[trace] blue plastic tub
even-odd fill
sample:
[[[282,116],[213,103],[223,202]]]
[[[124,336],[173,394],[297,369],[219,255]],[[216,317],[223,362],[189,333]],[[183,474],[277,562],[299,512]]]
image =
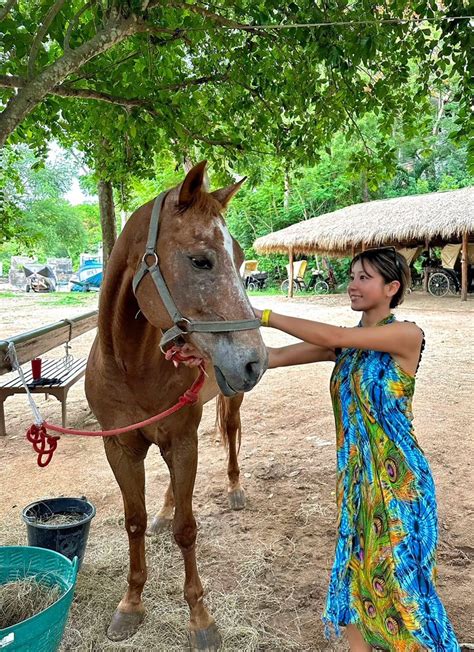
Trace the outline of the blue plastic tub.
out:
[[[95,507],[84,498],[70,498],[62,497],[60,498],[46,499],[29,504],[23,509],[22,517],[27,526],[28,545],[46,548],[61,553],[71,560],[77,556],[80,569],[84,556],[90,527],[90,523],[96,512]],[[82,518],[70,524],[58,525],[38,522],[42,517],[68,513],[80,514]]]
[[[61,597],[49,607],[32,617],[8,628],[0,630],[0,649],[4,652],[56,652],[60,646],[74,592],[78,568],[77,557],[72,561],[57,552],[42,548],[23,546],[5,546],[0,548],[0,585],[28,577],[33,577],[42,583],[52,586],[59,586],[62,592]]]

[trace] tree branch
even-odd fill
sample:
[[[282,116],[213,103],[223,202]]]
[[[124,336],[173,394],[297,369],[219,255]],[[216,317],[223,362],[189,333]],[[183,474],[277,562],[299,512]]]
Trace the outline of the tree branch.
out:
[[[140,107],[148,110],[152,110],[152,105],[145,100],[138,98],[123,98],[90,89],[80,88],[76,88],[66,85],[61,84],[55,86],[47,92],[49,94],[67,98],[73,97],[81,99],[90,99],[102,101],[131,108],[134,107]],[[28,80],[17,76],[4,75],[0,75],[0,87],[7,88],[22,88],[28,85]]]
[[[18,76],[8,75],[0,75],[0,87],[5,88],[19,88],[23,86],[27,83],[27,80]]]
[[[94,57],[108,50],[128,37],[143,31],[143,25],[139,24],[135,15],[125,17],[119,16],[109,20],[105,27],[89,40],[74,50],[69,50],[52,64],[46,68],[9,100],[6,107],[0,115],[0,148],[4,145],[8,137],[22,121],[41,101],[53,88]]]
[[[49,91],[49,94],[67,98],[73,97],[83,99],[97,100],[127,108],[137,108],[145,111],[153,117],[158,118],[162,116],[149,101],[139,98],[122,98],[90,89],[78,89],[70,87],[66,85],[57,85]],[[183,131],[190,137],[210,145],[241,150],[243,149],[242,145],[223,140],[217,140],[200,135],[194,133],[185,126],[181,124]],[[29,82],[25,79],[17,76],[6,76],[0,76],[0,87],[19,88],[24,86]],[[197,80],[189,80],[196,82]]]
[[[67,29],[64,40],[63,51],[69,49],[70,45],[70,38],[73,30],[77,24],[81,16],[85,11],[91,7],[95,0],[91,0],[85,4],[73,17],[70,22]]]
[[[185,80],[181,82],[169,85],[162,86],[158,86],[157,89],[159,91],[163,90],[170,91],[174,91],[181,90],[187,88],[191,86],[200,85],[208,83],[214,83],[226,81],[230,78],[228,74],[220,74],[222,75],[207,76],[191,79]]]
[[[445,113],[446,104],[450,102],[452,98],[452,94],[449,90],[444,98],[441,89],[440,94],[437,100],[437,115],[434,123],[432,129],[432,135],[437,136],[440,123]]]
[[[28,60],[27,75],[30,80],[33,76],[36,59],[44,37],[48,31],[52,22],[64,4],[65,0],[56,0],[47,13],[34,38],[31,46],[30,55]]]
[[[260,30],[254,26],[247,24],[243,24],[227,18],[195,4],[191,4],[183,3],[172,0],[168,5],[178,9],[191,11],[221,26],[222,26],[237,30],[242,30],[248,32],[252,32],[261,36],[268,37],[268,33],[264,30]],[[149,8],[158,4],[158,2],[150,2]]]
[[[111,63],[107,66],[103,67],[100,71],[95,70],[90,72],[83,75],[77,76],[69,80],[69,84],[74,84],[81,80],[94,80],[96,74],[100,73],[101,74],[112,68],[117,69],[121,64],[130,59],[141,53],[138,49],[119,60],[115,62]]]
[[[7,0],[5,5],[0,9],[0,22],[3,21],[8,14],[10,10],[11,10],[18,0]]]
[[[85,99],[94,99],[114,104],[119,104],[125,106],[142,106],[142,103],[147,101],[142,98],[122,98],[88,88],[77,88],[67,84],[60,84],[52,88],[48,94],[64,97],[75,97]],[[209,76],[185,80],[179,83],[157,87],[156,90],[161,91],[175,91],[187,88],[191,86],[217,82],[225,81],[229,78],[226,73],[221,75]],[[0,88],[23,88],[28,84],[28,80],[19,76],[7,75],[0,75]]]

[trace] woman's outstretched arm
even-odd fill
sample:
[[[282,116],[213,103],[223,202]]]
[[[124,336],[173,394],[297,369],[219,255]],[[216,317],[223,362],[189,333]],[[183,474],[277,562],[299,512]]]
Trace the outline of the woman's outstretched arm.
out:
[[[272,312],[269,317],[268,326],[278,329],[306,342],[326,349],[353,348],[383,351],[403,358],[408,357],[414,351],[418,351],[421,345],[423,335],[421,329],[413,323],[407,322],[397,322],[381,326],[358,328],[349,328],[334,326],[324,323],[292,317]],[[255,310],[256,315],[261,317],[261,311]]]
[[[304,364],[322,361],[335,361],[336,355],[334,350],[322,347],[305,342],[299,343],[276,348],[267,347],[268,355],[268,368],[273,368]]]

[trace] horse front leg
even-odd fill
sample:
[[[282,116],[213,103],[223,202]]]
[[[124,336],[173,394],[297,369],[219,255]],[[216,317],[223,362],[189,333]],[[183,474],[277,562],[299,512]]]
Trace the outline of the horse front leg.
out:
[[[114,613],[107,631],[107,637],[113,641],[120,641],[128,638],[135,633],[144,617],[145,611],[141,597],[147,575],[144,539],[147,517],[145,505],[145,480],[144,461],[149,445],[137,431],[132,435],[127,435],[127,440],[131,445],[122,444],[115,438],[104,438],[106,455],[122,493],[125,515],[125,524],[129,541],[129,557],[130,561],[128,577],[128,588]]]
[[[160,534],[169,530],[172,525],[175,503],[171,479],[165,493],[163,506],[153,519],[153,520],[146,532],[147,536],[152,536]]]
[[[205,650],[209,652],[216,652],[219,648],[221,639],[214,620],[205,607],[203,599],[203,590],[197,567],[195,547],[197,530],[196,522],[192,510],[192,499],[197,466],[197,432],[195,428],[191,433],[180,437],[166,446],[161,446],[162,454],[170,470],[175,502],[175,512],[173,522],[173,532],[175,540],[182,552],[185,569],[184,595],[190,610],[190,619],[188,635],[190,650]]]
[[[227,469],[228,479],[228,499],[230,508],[234,510],[242,510],[245,506],[246,500],[245,493],[240,484],[240,470],[238,462],[238,453],[240,449],[241,439],[241,429],[240,408],[245,394],[241,393],[229,398],[219,394],[217,401],[217,411],[216,424],[220,431],[221,436],[228,453],[228,465]]]

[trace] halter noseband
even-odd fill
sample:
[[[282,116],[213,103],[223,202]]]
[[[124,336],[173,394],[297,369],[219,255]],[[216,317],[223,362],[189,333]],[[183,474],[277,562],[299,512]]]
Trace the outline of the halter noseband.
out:
[[[174,325],[163,333],[160,343],[161,348],[178,337],[193,332],[210,332],[217,333],[256,329],[260,327],[260,319],[251,319],[232,321],[196,321],[185,318],[179,311],[168,289],[159,267],[159,259],[155,250],[157,242],[161,209],[167,192],[163,192],[157,197],[153,206],[145,252],[140,265],[133,279],[133,291],[135,295],[138,286],[146,273],[150,273],[159,295],[163,302],[172,320]],[[151,266],[146,263],[147,258],[153,258]]]

